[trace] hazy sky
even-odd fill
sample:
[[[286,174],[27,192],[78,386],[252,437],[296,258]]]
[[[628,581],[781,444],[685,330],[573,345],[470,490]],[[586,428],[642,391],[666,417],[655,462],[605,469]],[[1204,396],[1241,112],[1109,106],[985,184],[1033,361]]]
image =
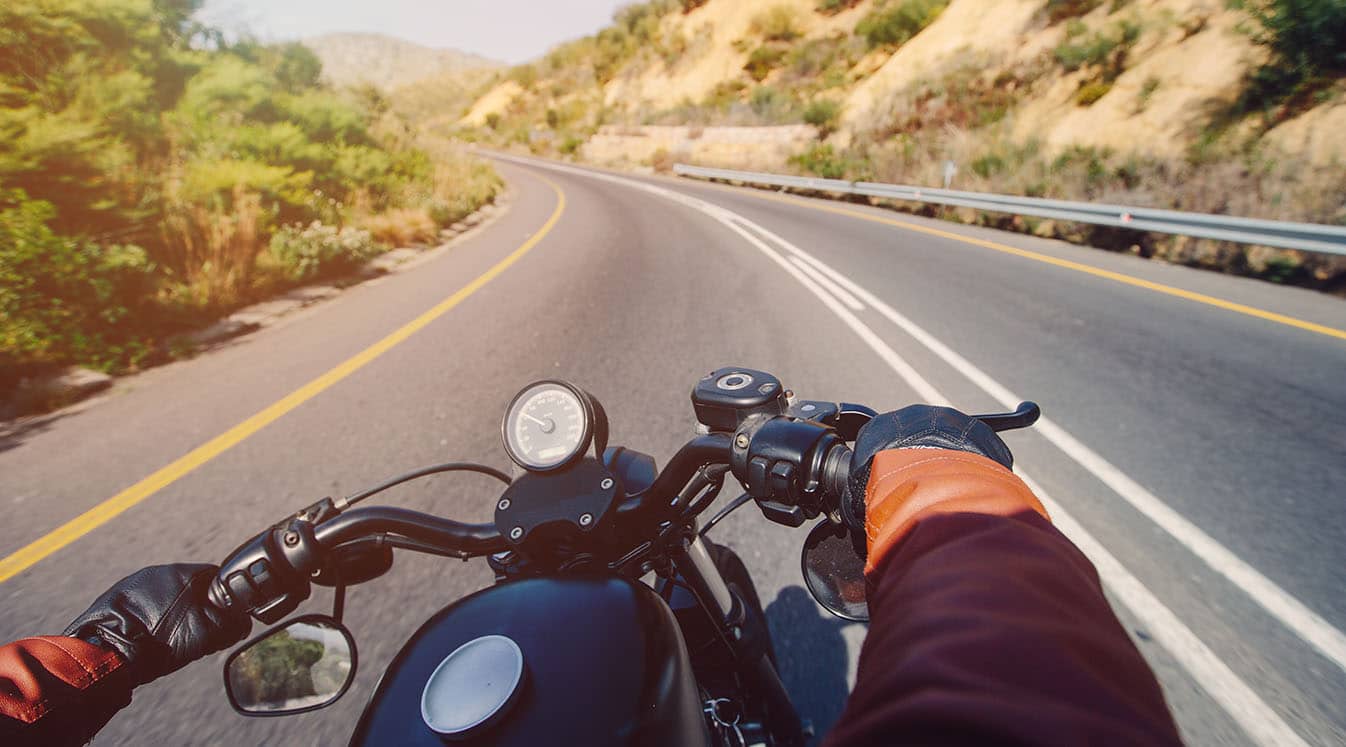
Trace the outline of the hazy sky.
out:
[[[381,32],[435,48],[456,48],[515,64],[539,56],[558,42],[590,34],[608,23],[614,10],[632,0],[211,0],[207,0],[202,18],[231,30],[241,27],[266,40],[290,39],[332,32]]]

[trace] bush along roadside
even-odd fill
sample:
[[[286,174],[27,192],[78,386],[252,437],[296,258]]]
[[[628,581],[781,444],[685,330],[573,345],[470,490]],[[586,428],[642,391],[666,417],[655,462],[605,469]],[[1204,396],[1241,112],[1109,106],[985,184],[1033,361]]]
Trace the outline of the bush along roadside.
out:
[[[270,298],[239,309],[216,321],[166,339],[158,348],[141,357],[143,367],[196,355],[266,326],[288,314],[339,294],[343,289],[386,274],[414,267],[414,260],[429,257],[425,248],[407,247],[387,250],[373,241],[367,231],[351,228],[339,229],[316,222],[307,226],[285,226],[272,237],[270,252],[278,256],[296,255],[286,265],[293,268],[295,283]],[[73,365],[31,368],[20,373],[13,386],[0,392],[0,422],[17,417],[39,414],[69,405],[106,390],[114,384],[114,377],[100,370]],[[509,195],[504,191],[465,216],[455,212],[456,220],[437,232],[436,251],[445,249],[469,232],[487,225],[504,212]]]
[[[335,89],[322,82],[320,61],[300,44],[269,45],[228,36],[195,20],[200,1],[105,0],[98,3],[50,3],[43,0],[10,0],[0,6],[6,41],[0,57],[0,267],[0,401],[21,382],[74,364],[117,375],[164,361],[180,351],[170,341],[248,304],[316,279],[337,275],[390,248],[436,243],[439,231],[491,201],[501,184],[490,165],[449,143],[424,137],[395,113],[384,95],[371,88]]]

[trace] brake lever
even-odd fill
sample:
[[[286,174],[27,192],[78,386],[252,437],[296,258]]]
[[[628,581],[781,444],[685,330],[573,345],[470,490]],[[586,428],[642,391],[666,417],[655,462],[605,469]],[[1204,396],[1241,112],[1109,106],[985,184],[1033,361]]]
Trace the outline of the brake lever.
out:
[[[1030,427],[1038,421],[1041,415],[1041,408],[1037,403],[1030,401],[1024,401],[1011,413],[988,414],[973,416],[998,432]]]

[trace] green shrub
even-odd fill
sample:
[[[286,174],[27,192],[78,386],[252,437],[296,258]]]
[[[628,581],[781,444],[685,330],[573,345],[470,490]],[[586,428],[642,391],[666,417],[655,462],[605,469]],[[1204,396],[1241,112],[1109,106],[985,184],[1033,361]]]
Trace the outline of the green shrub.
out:
[[[381,253],[382,249],[374,242],[369,232],[348,227],[340,229],[316,221],[307,226],[284,226],[271,237],[270,250],[273,257],[285,265],[291,278],[295,280],[306,280],[352,270]]]
[[[231,39],[193,18],[199,0],[5,0],[0,9],[0,183],[9,189],[0,200],[6,226],[5,269],[19,279],[4,284],[4,359],[18,364],[81,363],[115,367],[132,364],[154,341],[287,283],[271,267],[256,268],[276,224],[342,221],[354,211],[427,210],[436,168],[415,135],[393,114],[387,97],[368,87],[337,93],[320,82],[321,63],[308,49],[296,44],[266,45],[246,38]],[[434,189],[436,201],[453,206],[452,190]],[[50,290],[46,302],[30,295],[34,287]]]
[[[144,312],[152,300],[156,283],[155,268],[142,248],[126,245],[98,245],[87,240],[58,236],[47,226],[57,215],[49,202],[29,200],[21,190],[0,191],[0,370],[25,361],[81,361],[104,368],[118,369],[149,350],[146,342],[127,321],[129,317]]]
[[[1006,168],[1005,160],[999,154],[987,154],[976,159],[972,162],[971,167],[974,173],[984,178],[988,178],[1003,172]]]
[[[1248,11],[1260,27],[1254,34],[1254,40],[1270,50],[1272,59],[1249,74],[1244,91],[1226,118],[1232,120],[1245,113],[1280,108],[1275,119],[1284,119],[1319,102],[1321,92],[1328,89],[1346,74],[1346,3],[1339,0],[1233,0]]]
[[[1262,33],[1256,37],[1258,41],[1271,49],[1277,58],[1272,64],[1291,69],[1306,77],[1322,73],[1339,76],[1346,73],[1346,4],[1338,0],[1251,0],[1249,10],[1262,27]]]
[[[1048,0],[1044,9],[1050,23],[1054,24],[1067,18],[1073,18],[1087,14],[1103,4],[1103,0]]]
[[[902,45],[936,20],[949,3],[949,0],[895,0],[887,4],[879,5],[856,24],[855,33],[866,39],[870,48]]]
[[[834,15],[854,7],[859,4],[862,0],[819,0],[816,6],[816,11],[821,14],[826,15]]]
[[[1067,71],[1074,71],[1084,67],[1101,66],[1106,68],[1105,75],[1111,80],[1120,75],[1124,67],[1126,54],[1139,38],[1142,30],[1138,24],[1130,21],[1121,21],[1104,30],[1085,36],[1083,24],[1068,29],[1067,39],[1054,50],[1054,55],[1059,64]]]
[[[753,88],[748,101],[750,109],[760,123],[767,124],[779,124],[798,121],[798,112],[797,103],[789,93],[768,85],[764,85]]]
[[[1077,105],[1086,107],[1090,106],[1105,96],[1111,90],[1113,83],[1106,81],[1094,81],[1079,88],[1074,98]]]
[[[775,5],[760,12],[754,16],[750,23],[750,29],[767,41],[775,41],[788,42],[797,39],[802,34],[794,9],[786,5]]]
[[[768,76],[772,70],[779,66],[787,53],[785,49],[774,46],[762,46],[753,50],[743,68],[755,80],[760,82]]]
[[[562,141],[558,147],[558,149],[562,154],[571,155],[575,154],[585,141],[584,139],[573,135],[568,135]]]
[[[803,116],[805,123],[818,127],[824,136],[835,130],[841,108],[837,101],[826,99],[815,99],[804,109]]]
[[[846,54],[847,38],[835,36],[827,38],[812,39],[791,48],[788,58],[789,67],[791,74],[800,78],[810,78],[824,74],[838,68],[850,68],[851,61]]]
[[[1143,83],[1137,97],[1137,111],[1143,111],[1148,105],[1155,92],[1158,90],[1162,82],[1157,76],[1149,76]]]
[[[812,146],[806,151],[790,158],[790,163],[798,166],[809,173],[825,178],[840,179],[845,178],[850,165],[848,159],[838,154],[830,144],[817,144]]]

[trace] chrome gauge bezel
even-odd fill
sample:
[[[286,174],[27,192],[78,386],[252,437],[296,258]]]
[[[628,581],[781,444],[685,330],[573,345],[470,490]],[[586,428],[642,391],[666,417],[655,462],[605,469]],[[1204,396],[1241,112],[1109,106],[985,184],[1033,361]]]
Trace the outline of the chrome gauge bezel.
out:
[[[530,472],[545,473],[561,470],[583,457],[593,443],[596,417],[594,404],[591,397],[581,389],[571,383],[559,380],[540,380],[527,385],[511,399],[501,423],[501,435],[506,452],[512,461],[520,467]],[[566,392],[578,402],[582,419],[581,436],[576,445],[557,462],[544,465],[529,459],[517,449],[514,440],[514,428],[517,418],[516,409],[543,390],[559,390]]]

